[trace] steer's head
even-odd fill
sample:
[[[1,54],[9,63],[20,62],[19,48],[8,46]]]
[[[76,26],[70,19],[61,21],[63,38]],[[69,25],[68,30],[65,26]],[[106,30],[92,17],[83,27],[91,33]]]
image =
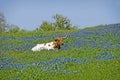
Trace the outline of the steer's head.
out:
[[[53,43],[54,45],[55,50],[56,49],[60,49],[63,44],[63,39],[67,37],[58,36],[60,37],[57,37],[56,40],[55,38]]]

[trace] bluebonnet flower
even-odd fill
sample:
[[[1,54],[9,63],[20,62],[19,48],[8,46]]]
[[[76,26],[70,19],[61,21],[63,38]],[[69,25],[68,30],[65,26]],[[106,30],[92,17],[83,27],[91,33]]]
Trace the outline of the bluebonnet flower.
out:
[[[7,58],[9,59],[5,58],[0,58],[0,63],[5,65],[10,63],[10,62],[14,61],[14,58]]]
[[[78,74],[78,71],[73,71],[74,74]]]
[[[25,68],[23,64],[9,64],[8,67],[12,69],[24,69]]]
[[[9,37],[0,37],[0,41],[9,40]]]
[[[64,44],[61,48],[60,50],[66,50],[70,49],[70,45],[68,43],[64,43]]]
[[[8,65],[2,64],[4,65],[0,65],[0,69],[2,70],[3,69],[8,69],[10,67]]]
[[[100,54],[101,58],[102,59],[106,60],[110,59],[110,55],[111,57],[110,53],[106,52],[103,52]]]
[[[56,59],[50,60],[47,62],[50,63],[50,64],[58,62],[58,59],[54,58]]]
[[[81,58],[80,61],[84,64],[89,64],[89,63],[86,58]]]
[[[102,58],[98,55],[96,56],[94,56],[94,60],[100,60]]]
[[[73,43],[75,46],[79,47],[86,44],[86,42],[84,41],[77,41]]]

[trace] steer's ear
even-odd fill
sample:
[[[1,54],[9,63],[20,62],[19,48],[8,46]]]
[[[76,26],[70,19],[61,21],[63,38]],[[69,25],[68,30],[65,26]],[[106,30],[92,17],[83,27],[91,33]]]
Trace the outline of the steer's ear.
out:
[[[54,41],[58,41],[58,38],[53,37]]]
[[[58,39],[54,39],[54,41],[58,41]]]

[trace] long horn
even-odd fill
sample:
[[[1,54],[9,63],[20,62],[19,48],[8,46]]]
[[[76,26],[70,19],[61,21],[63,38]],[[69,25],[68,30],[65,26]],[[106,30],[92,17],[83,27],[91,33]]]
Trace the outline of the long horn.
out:
[[[67,38],[69,36],[67,35],[64,37],[62,38]]]

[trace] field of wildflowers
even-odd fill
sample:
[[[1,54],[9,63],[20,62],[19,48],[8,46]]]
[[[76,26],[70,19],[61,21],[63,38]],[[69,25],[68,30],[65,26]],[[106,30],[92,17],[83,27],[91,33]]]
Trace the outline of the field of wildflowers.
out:
[[[107,25],[99,27],[88,28],[72,32],[66,32],[50,34],[38,34],[32,33],[34,34],[21,35],[17,34],[11,35],[13,34],[5,35],[0,37],[0,80],[119,80],[120,78],[120,24],[109,24],[111,25]],[[34,46],[38,43],[48,42],[53,40],[53,36],[55,37],[60,35],[64,36],[66,35],[70,35],[64,40],[64,44],[62,47],[59,51],[48,51],[44,50],[40,52],[32,52],[31,49]]]

